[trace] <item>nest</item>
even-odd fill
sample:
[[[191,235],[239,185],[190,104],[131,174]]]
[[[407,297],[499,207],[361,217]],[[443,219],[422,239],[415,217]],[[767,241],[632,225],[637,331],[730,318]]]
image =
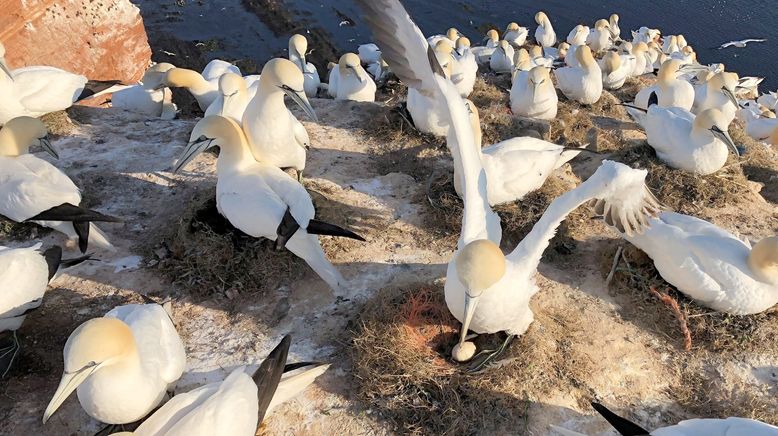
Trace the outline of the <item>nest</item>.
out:
[[[169,256],[160,262],[159,267],[174,283],[187,289],[191,294],[203,297],[223,295],[231,299],[240,294],[262,294],[294,281],[302,276],[306,270],[305,262],[288,251],[276,252],[272,240],[251,237],[236,229],[218,213],[213,192],[192,201],[193,207],[185,213],[174,228],[173,233],[166,238]]]
[[[578,392],[580,397],[590,397],[592,393],[586,386],[589,371],[594,370],[594,362],[570,345],[588,333],[564,314],[536,313],[536,320],[527,332],[513,341],[498,365],[476,375],[468,375],[449,359],[451,348],[457,343],[459,323],[447,312],[441,287],[421,285],[404,289],[385,289],[377,293],[362,310],[353,339],[352,355],[360,398],[380,407],[383,418],[390,422],[398,432],[410,434],[458,434],[521,433],[526,430],[529,404],[541,397],[562,392]],[[477,341],[479,347],[499,345],[501,338],[481,336]]]
[[[51,229],[29,222],[24,222],[18,223],[0,215],[0,238],[3,240],[8,240],[23,241],[36,239],[52,231]]]

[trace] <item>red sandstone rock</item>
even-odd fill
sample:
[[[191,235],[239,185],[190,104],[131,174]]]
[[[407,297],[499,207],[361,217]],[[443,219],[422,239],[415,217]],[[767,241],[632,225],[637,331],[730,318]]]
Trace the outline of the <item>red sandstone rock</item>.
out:
[[[0,0],[0,39],[6,48],[6,61],[12,69],[32,65],[50,65],[75,73],[83,75],[92,80],[120,80],[126,83],[132,83],[140,79],[149,64],[151,53],[142,19],[138,9],[128,0]]]

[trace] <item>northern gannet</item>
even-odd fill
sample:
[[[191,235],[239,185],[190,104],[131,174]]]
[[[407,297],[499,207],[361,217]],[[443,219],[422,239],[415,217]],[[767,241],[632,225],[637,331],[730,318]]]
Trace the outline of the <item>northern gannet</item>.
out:
[[[218,80],[219,91],[217,97],[205,112],[204,116],[217,115],[228,117],[237,122],[241,122],[244,113],[249,101],[249,92],[244,78],[237,74],[229,72],[222,75]]]
[[[503,39],[510,43],[514,48],[518,48],[524,45],[527,39],[528,33],[528,29],[524,27],[520,27],[516,22],[509,23],[503,36]]]
[[[475,56],[471,51],[470,40],[465,37],[461,37],[457,40],[454,53],[453,54],[456,62],[452,71],[452,75],[460,75],[460,81],[456,84],[462,98],[466,98],[472,93],[477,76],[478,66]]]
[[[579,66],[578,61],[576,58],[576,52],[579,47],[586,44],[590,34],[590,27],[579,24],[575,26],[568,36],[567,41],[570,45],[564,57],[565,64],[568,66],[575,67]]]
[[[631,64],[622,62],[622,56],[615,52],[609,51],[599,63],[602,73],[603,87],[608,90],[616,90],[621,88],[633,70],[634,64]]]
[[[0,346],[0,379],[5,376],[19,353],[20,347],[16,332],[21,326],[28,314],[41,306],[43,297],[48,285],[59,269],[73,266],[90,259],[90,255],[67,260],[62,259],[62,250],[58,245],[41,252],[41,244],[39,243],[31,247],[25,248],[11,248],[0,246],[0,291],[3,295],[0,299],[0,337],[10,335],[12,340],[8,346]]]
[[[491,57],[489,65],[491,70],[496,73],[509,73],[513,71],[513,65],[514,49],[506,40],[501,40]]]
[[[681,61],[672,59],[662,64],[657,75],[658,78],[656,84],[642,89],[636,96],[633,105],[643,109],[648,108],[649,98],[653,92],[658,97],[658,105],[662,107],[677,107],[688,111],[692,109],[695,97],[695,89],[689,82],[678,78],[679,71],[682,65]]]
[[[351,53],[347,53],[342,55],[337,66],[338,71],[335,100],[348,100],[362,102],[375,102],[376,85],[372,78],[369,76],[360,63],[359,57],[355,54]]]
[[[328,62],[328,71],[329,69],[328,78],[327,91],[329,96],[333,98],[337,98],[337,89],[339,77],[339,72],[338,63],[332,62]]]
[[[186,356],[183,344],[168,313],[162,306],[155,304],[134,304],[115,307],[103,317],[92,319],[82,324],[71,333],[64,347],[64,371],[59,385],[44,413],[43,420],[45,424],[72,392],[76,390],[80,404],[88,415],[106,424],[124,424],[136,421],[144,417],[162,402],[166,394],[181,376],[185,368]]]
[[[631,52],[635,59],[635,66],[632,73],[632,77],[638,77],[653,72],[653,62],[649,59],[648,50],[649,50],[647,44],[641,42],[631,45],[632,50]]]
[[[613,46],[613,37],[611,31],[609,22],[607,20],[601,19],[596,22],[594,27],[587,38],[586,43],[594,52],[600,52],[608,50]]]
[[[423,132],[438,136],[446,136],[448,129],[447,121],[439,101],[432,98],[434,83],[409,76],[405,70],[396,68],[397,56],[387,48],[383,56],[400,80],[408,86],[407,107],[416,128]],[[432,55],[434,55],[448,77],[452,78],[455,59],[452,54],[451,46],[446,40],[442,40],[435,46],[430,46]],[[397,37],[410,38],[412,35],[405,34]]]
[[[304,87],[305,93],[308,98],[313,98],[317,95],[321,82],[317,69],[312,63],[306,61],[306,56],[308,45],[308,40],[302,35],[296,34],[289,38],[288,49],[289,60],[299,67],[304,76]]]
[[[111,106],[150,117],[160,117],[167,120],[175,118],[176,107],[172,100],[172,94],[168,88],[158,89],[167,72],[176,67],[168,63],[159,63],[150,67],[145,73],[140,83],[122,90],[113,93],[111,97]]]
[[[118,219],[79,206],[81,199],[81,192],[68,176],[48,162],[29,153],[29,148],[34,145],[40,145],[53,157],[58,158],[58,154],[49,141],[45,125],[39,120],[29,117],[18,117],[8,122],[0,131],[0,214],[16,222],[30,221],[63,233],[70,239],[78,239],[78,245],[82,253],[87,251],[89,242],[106,249],[114,248],[93,222],[118,222]]]
[[[778,92],[774,91],[771,91],[758,97],[757,100],[758,103],[763,105],[772,110],[775,110],[778,106]]]
[[[632,31],[633,43],[634,44],[641,42],[648,44],[648,43],[657,41],[661,36],[661,32],[657,29],[651,29],[644,26],[640,27],[638,31]]]
[[[227,72],[242,75],[239,68],[225,61],[214,59],[208,63],[201,73],[188,69],[180,68],[176,68],[168,70],[159,88],[165,87],[178,88],[186,88],[196,100],[201,110],[205,112],[208,108],[217,98],[219,94],[219,78]]]
[[[514,115],[536,119],[547,120],[551,120],[556,117],[558,106],[558,99],[555,88],[550,76],[550,71],[547,67],[537,66],[528,72],[517,76],[512,85],[510,96],[511,109]]]
[[[745,132],[752,138],[759,141],[768,141],[778,125],[778,118],[776,118],[776,114],[763,106],[759,106],[756,110],[745,108],[738,110],[738,118],[742,119],[745,125]],[[758,110],[763,108],[763,111]]]
[[[300,122],[287,108],[284,101],[285,94],[297,103],[312,120],[318,122],[316,115],[308,100],[304,90],[304,76],[298,67],[288,59],[276,58],[267,62],[263,67],[257,93],[249,103],[243,115],[242,126],[248,140],[252,152],[257,161],[283,168],[294,168],[298,173],[298,179],[302,180],[302,174],[306,161],[306,148],[311,144],[306,130]]]
[[[397,57],[396,64],[411,79],[428,81],[434,84],[433,93],[442,101],[451,126],[447,141],[461,166],[464,183],[464,204],[463,227],[457,250],[448,266],[445,294],[449,309],[463,324],[460,343],[454,350],[454,357],[459,361],[471,359],[475,351],[472,342],[463,342],[469,327],[480,334],[507,331],[511,335],[524,333],[532,320],[532,313],[528,305],[529,299],[537,291],[534,275],[541,256],[564,217],[581,204],[591,199],[597,199],[598,206],[610,222],[618,221],[620,228],[630,233],[640,231],[645,221],[644,213],[655,211],[655,203],[644,183],[646,171],[636,170],[615,162],[605,161],[592,177],[577,188],[557,198],[530,233],[509,256],[504,256],[498,247],[499,235],[492,233],[491,224],[494,214],[487,200],[487,177],[479,158],[466,104],[423,43],[420,32],[398,0],[358,0],[366,15],[365,19],[380,46],[392,47]],[[478,365],[486,364],[487,358]]]
[[[217,163],[216,201],[219,212],[235,227],[252,237],[263,237],[276,242],[276,249],[286,248],[306,262],[332,289],[338,290],[344,279],[326,257],[317,235],[329,235],[346,237],[365,241],[361,237],[345,229],[314,219],[315,210],[310,196],[303,186],[274,165],[256,160],[239,125],[230,119],[218,116],[211,116],[203,119],[195,126],[188,145],[175,167],[176,173],[201,152],[213,146],[219,146],[221,151]]]
[[[70,107],[76,102],[120,89],[126,86],[117,86],[117,81],[89,81],[85,76],[74,74],[51,66],[30,66],[14,69],[10,69],[5,60],[5,48],[0,42],[0,126],[15,118],[25,116],[37,118],[48,113],[64,110]]]
[[[739,78],[736,73],[722,71],[713,75],[704,86],[696,88],[694,104],[691,112],[698,113],[708,109],[717,109],[721,111],[725,118],[726,125],[729,125],[734,119],[739,106],[735,93]]]
[[[427,41],[430,46],[434,47],[442,40],[449,42],[453,46],[459,37],[463,36],[457,29],[452,27],[448,29],[445,35],[433,35],[427,38]]]
[[[535,39],[538,44],[544,47],[550,47],[556,45],[556,34],[548,17],[542,10],[535,15],[535,21],[538,25],[535,32]]]
[[[473,47],[472,50],[478,64],[483,65],[488,64],[494,51],[495,51],[499,41],[499,33],[494,29],[490,29],[487,33],[482,46]]]
[[[614,40],[620,40],[621,28],[620,30],[619,21],[620,19],[618,14],[614,13],[609,18],[610,30]]]
[[[381,58],[381,51],[377,45],[373,43],[369,43],[367,44],[363,44],[358,47],[358,55],[363,66],[374,64],[379,62]]]
[[[598,101],[602,94],[603,86],[601,69],[593,57],[591,50],[588,46],[581,46],[576,51],[576,58],[580,66],[576,67],[566,67],[555,70],[555,74],[557,81],[557,86],[568,99],[577,101],[582,104],[592,104]]]

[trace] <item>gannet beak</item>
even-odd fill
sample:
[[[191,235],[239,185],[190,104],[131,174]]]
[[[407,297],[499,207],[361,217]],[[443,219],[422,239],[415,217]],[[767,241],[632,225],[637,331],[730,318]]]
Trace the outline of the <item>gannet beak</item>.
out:
[[[54,148],[49,139],[47,135],[44,137],[39,139],[40,144],[44,149],[49,154],[56,159],[59,159],[59,155],[56,149]]]
[[[532,101],[534,103],[536,102],[538,94],[538,89],[541,83],[537,83],[533,81],[532,84],[533,88],[533,92]]]
[[[45,424],[53,414],[76,388],[81,384],[93,373],[101,366],[93,361],[91,364],[73,373],[63,373],[60,383],[44,413],[43,422]]]
[[[10,69],[7,65],[4,59],[0,59],[0,67],[11,80],[12,81],[14,81],[14,79],[11,73]]]
[[[491,38],[487,36],[488,37],[486,37],[482,40],[482,44],[487,44],[487,42],[491,40]]]
[[[300,67],[302,72],[305,72],[306,63],[305,59],[305,55],[303,53],[299,53],[295,48],[296,54],[297,52],[298,59],[300,63]]]
[[[292,100],[300,106],[311,119],[315,122],[319,121],[316,115],[314,110],[310,104],[304,91],[296,91],[286,85],[282,85],[281,88]]]
[[[732,91],[725,87],[722,87],[722,91],[735,106],[738,106],[738,101],[736,97]]]
[[[710,130],[713,134],[716,137],[726,144],[734,153],[738,157],[740,157],[740,153],[737,147],[732,139],[728,133],[728,132],[723,131],[716,126],[713,126]]]
[[[362,76],[356,68],[357,67],[349,66],[348,65],[349,70],[350,68],[356,76],[360,82],[364,84],[366,82],[366,78]],[[380,70],[380,63],[379,65],[379,72]]]
[[[198,140],[190,142],[182,155],[179,159],[173,171],[174,173],[178,172],[190,162],[198,155],[209,148],[212,144],[214,140],[213,138],[208,138],[201,136]]]
[[[480,296],[471,296],[468,291],[465,294],[465,315],[460,334],[460,345],[465,342],[465,339],[467,335],[471,321],[480,298]]]

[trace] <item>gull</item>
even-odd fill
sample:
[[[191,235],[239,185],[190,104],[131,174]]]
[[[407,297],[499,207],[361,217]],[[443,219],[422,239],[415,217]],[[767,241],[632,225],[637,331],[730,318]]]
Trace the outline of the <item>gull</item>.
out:
[[[308,98],[315,98],[321,83],[316,67],[311,63],[306,61],[305,57],[308,46],[308,40],[302,35],[296,34],[289,38],[288,49],[289,60],[299,67],[304,76],[304,87],[305,93]]]
[[[73,391],[77,391],[79,402],[86,413],[100,422],[113,425],[131,423],[144,417],[162,402],[167,391],[171,390],[184,371],[186,356],[183,344],[168,313],[158,304],[132,304],[116,307],[102,317],[92,319],[82,324],[71,333],[63,349],[64,369],[60,383],[44,413],[43,420],[44,425]]]
[[[45,125],[40,120],[30,117],[18,117],[6,123],[0,131],[0,214],[16,222],[30,221],[63,233],[70,239],[78,239],[78,245],[82,253],[86,252],[89,242],[111,251],[113,247],[102,232],[93,222],[118,222],[118,219],[79,206],[81,199],[81,192],[68,176],[48,162],[29,153],[29,148],[34,145],[39,145],[54,158],[58,158],[58,154],[49,141]]]
[[[253,237],[262,237],[275,241],[276,250],[286,248],[302,259],[334,290],[338,290],[344,279],[326,257],[317,235],[328,235],[346,237],[363,241],[362,237],[343,228],[314,219],[315,210],[310,196],[303,186],[274,165],[255,160],[241,127],[231,119],[219,116],[208,116],[197,123],[191,135],[189,143],[176,165],[174,172],[178,172],[200,153],[213,146],[220,146],[220,153],[217,163],[216,201],[219,212],[236,228]]]
[[[534,318],[527,302],[538,289],[533,279],[541,256],[562,220],[575,208],[591,199],[597,199],[597,206],[610,222],[619,221],[619,228],[631,233],[642,229],[645,213],[653,211],[655,203],[644,183],[647,171],[634,169],[608,160],[581,186],[555,199],[544,215],[512,253],[505,257],[498,246],[500,235],[493,232],[494,213],[488,203],[486,174],[479,158],[466,104],[423,42],[420,32],[398,0],[358,0],[366,14],[365,19],[379,45],[388,53],[391,46],[393,68],[411,80],[424,80],[434,84],[435,98],[442,99],[450,128],[448,142],[457,165],[461,165],[465,206],[462,231],[455,254],[448,265],[445,293],[446,303],[452,314],[463,323],[460,340],[453,352],[455,360],[462,361],[473,357],[475,348],[472,342],[465,342],[466,332],[472,328],[477,334],[507,332],[509,338],[497,352],[491,353],[475,367],[481,367],[505,349],[513,336],[524,333]]]
[[[37,118],[48,113],[64,110],[82,100],[124,89],[124,85],[118,85],[118,81],[89,81],[85,76],[74,74],[51,66],[31,66],[15,69],[10,69],[5,60],[5,48],[0,42],[0,125],[4,124],[14,118],[25,116]]]
[[[284,94],[301,107],[313,121],[318,122],[316,115],[307,98],[304,88],[304,75],[293,62],[282,58],[276,58],[267,62],[263,67],[257,93],[250,101],[245,111],[241,122],[253,154],[256,160],[282,168],[293,168],[298,172],[298,180],[302,180],[302,174],[306,161],[306,148],[310,146],[310,140],[307,131],[297,118],[287,108],[284,101]]]
[[[743,39],[745,40],[732,41],[725,43],[718,47],[718,49],[723,49],[731,47],[741,48],[745,48],[748,43],[762,43],[768,41],[765,39]]]
[[[150,117],[160,117],[167,120],[175,118],[176,108],[172,101],[172,95],[169,89],[165,87],[158,89],[164,79],[167,72],[176,67],[168,63],[159,63],[150,67],[145,73],[140,83],[113,93],[111,97],[111,106]]]
[[[77,265],[92,258],[87,256],[66,260],[62,258],[62,249],[58,246],[54,246],[42,252],[40,243],[31,247],[25,248],[11,248],[0,246],[0,287],[2,294],[0,301],[0,337],[10,336],[10,344],[0,344],[0,379],[7,374],[19,352],[20,346],[16,331],[22,326],[27,315],[41,306],[48,283],[52,280],[59,270]]]

